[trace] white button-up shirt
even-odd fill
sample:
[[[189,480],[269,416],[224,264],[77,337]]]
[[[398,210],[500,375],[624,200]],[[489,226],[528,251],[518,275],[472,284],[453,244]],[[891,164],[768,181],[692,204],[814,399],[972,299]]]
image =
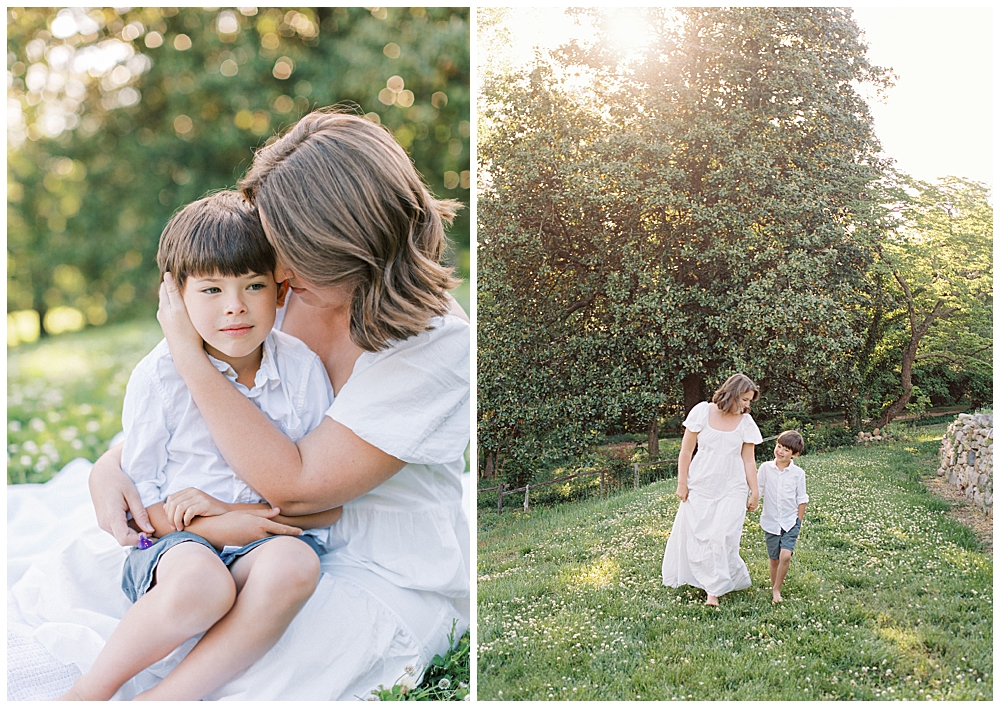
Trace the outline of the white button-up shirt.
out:
[[[192,486],[226,503],[258,503],[264,500],[231,470],[219,452],[187,387],[173,363],[165,339],[135,367],[127,386],[123,408],[124,444],[121,468],[134,480],[144,506],[165,501],[170,494]],[[261,364],[251,389],[236,381],[236,373],[229,364],[210,356],[212,363],[277,426],[295,442],[319,424],[333,401],[333,390],[320,358],[294,336],[273,330],[265,340]],[[311,532],[322,542],[327,541],[328,533],[324,529]]]
[[[760,525],[767,533],[778,534],[790,530],[795,524],[798,513],[798,506],[809,501],[806,487],[804,470],[792,462],[782,471],[773,460],[762,463],[758,471],[758,483],[763,503],[763,507],[760,518]]]

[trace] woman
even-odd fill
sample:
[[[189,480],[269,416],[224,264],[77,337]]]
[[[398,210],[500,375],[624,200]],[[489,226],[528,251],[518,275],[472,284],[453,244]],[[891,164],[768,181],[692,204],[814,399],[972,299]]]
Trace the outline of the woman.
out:
[[[734,374],[716,391],[711,402],[701,402],[692,409],[684,422],[685,430],[679,457],[677,496],[681,500],[666,547],[662,567],[663,584],[674,588],[686,584],[706,590],[706,604],[718,607],[720,595],[751,586],[748,568],[738,553],[746,511],[757,509],[759,496],[753,446],[762,442],[759,430],[748,411],[751,403],[758,397],[757,387],[750,378],[742,374]],[[696,444],[698,451],[692,460]]]
[[[158,316],[173,357],[223,457],[241,478],[285,514],[298,515],[343,506],[343,516],[330,533],[332,551],[323,557],[323,576],[314,595],[275,647],[249,667],[225,667],[235,677],[208,697],[235,699],[364,699],[378,684],[391,685],[411,666],[418,670],[448,648],[448,634],[461,635],[469,621],[469,530],[460,502],[464,454],[469,438],[469,322],[447,291],[457,283],[439,262],[445,243],[442,222],[450,221],[458,204],[432,198],[404,152],[386,130],[354,115],[317,111],[305,117],[283,137],[259,151],[240,188],[259,211],[266,233],[279,255],[275,278],[290,287],[275,326],[302,339],[322,358],[337,396],[323,423],[295,444],[282,434],[209,362],[171,277],[162,284]],[[251,607],[241,608],[238,601],[231,614],[205,634],[178,666],[181,653],[135,684],[143,699],[187,698],[176,691],[172,677],[226,664],[226,648],[254,631]],[[99,525],[125,546],[134,543],[138,534],[126,525],[126,510],[141,528],[148,522],[131,481],[121,472],[119,446],[102,457],[91,472],[90,486]],[[283,528],[263,516],[248,513],[220,521],[209,540],[243,544]]]

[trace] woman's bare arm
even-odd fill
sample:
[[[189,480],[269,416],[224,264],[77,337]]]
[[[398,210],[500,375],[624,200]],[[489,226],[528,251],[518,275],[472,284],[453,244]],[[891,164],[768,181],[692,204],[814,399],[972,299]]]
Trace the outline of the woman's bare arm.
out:
[[[280,514],[272,518],[275,522],[299,528],[304,530],[329,527],[338,521],[342,517],[343,507],[335,507],[335,508],[320,512],[295,516],[288,516]]]
[[[677,496],[683,501],[687,501],[688,495],[688,490],[687,483],[690,465],[697,442],[698,433],[687,429],[685,429],[678,461],[678,477]]]
[[[342,515],[343,507],[337,507],[328,510],[295,516],[287,516],[279,513],[275,516],[271,517],[273,521],[303,530],[322,528],[328,527],[339,521]],[[252,511],[267,510],[275,508],[265,503],[253,504],[241,503],[227,505],[231,511]]]
[[[752,512],[756,510],[759,502],[759,489],[756,464],[754,454],[754,444],[750,443],[743,443],[741,451],[741,455],[744,465],[747,484],[750,490],[750,494],[747,505],[747,509]]]
[[[135,527],[149,534],[154,533],[154,529],[134,483],[121,469],[122,452],[122,444],[111,448],[94,463],[89,479],[89,487],[99,526],[103,530],[110,534],[123,546],[134,546],[139,540],[138,531],[130,526],[126,518],[126,512],[131,512]]]
[[[160,290],[160,307],[158,314],[174,360],[222,456],[238,476],[285,515],[292,516],[328,510],[352,500],[375,488],[398,472],[405,463],[364,441],[344,426],[328,418],[295,444],[271,422],[212,365],[204,351],[201,340],[190,321],[173,280],[167,274]]]

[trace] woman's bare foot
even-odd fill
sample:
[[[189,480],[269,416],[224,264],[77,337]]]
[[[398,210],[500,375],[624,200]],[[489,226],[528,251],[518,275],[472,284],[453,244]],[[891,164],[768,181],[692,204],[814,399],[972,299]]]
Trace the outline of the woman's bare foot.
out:
[[[772,590],[772,602],[775,604],[783,602],[783,599],[781,595],[779,590]]]
[[[716,596],[708,594],[706,600],[706,605],[713,607],[719,607],[719,598]]]

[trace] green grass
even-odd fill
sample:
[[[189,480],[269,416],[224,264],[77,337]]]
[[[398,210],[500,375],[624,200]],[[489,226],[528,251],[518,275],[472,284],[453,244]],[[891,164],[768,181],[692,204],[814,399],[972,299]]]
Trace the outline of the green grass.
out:
[[[811,499],[802,533],[783,592],[787,601],[775,607],[770,601],[766,552],[756,513],[746,521],[742,554],[750,569],[753,588],[725,596],[718,611],[706,607],[702,590],[664,588],[659,577],[662,554],[678,503],[673,479],[613,496],[529,511],[479,511],[478,699],[482,700],[573,699],[801,700],[826,699],[992,699],[992,560],[969,529],[945,515],[948,504],[928,494],[919,479],[934,472],[942,426],[921,429],[911,441],[866,448],[850,448],[803,457]]]
[[[107,449],[108,443],[121,428],[121,411],[126,383],[136,363],[157,344],[163,335],[155,318],[137,322],[107,326],[49,338],[34,344],[8,350],[7,422],[8,483],[45,482],[70,459],[81,456],[93,461]]]

